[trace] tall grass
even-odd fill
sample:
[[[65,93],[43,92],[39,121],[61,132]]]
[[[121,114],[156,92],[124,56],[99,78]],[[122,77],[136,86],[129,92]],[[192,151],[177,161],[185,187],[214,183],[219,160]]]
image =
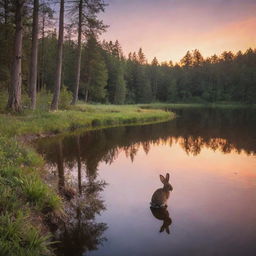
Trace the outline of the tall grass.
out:
[[[52,255],[51,251],[48,249],[50,244],[49,240],[49,236],[45,235],[41,235],[35,227],[31,225],[29,220],[29,216],[21,211],[17,211],[16,215],[9,213],[5,213],[0,215],[0,255],[9,256],[31,256]]]
[[[43,164],[43,159],[32,150],[20,146],[15,139],[11,139],[6,137],[0,136],[0,220],[0,255],[12,256],[43,255],[50,255],[49,246],[49,235],[42,234],[37,222],[36,225],[32,224],[35,215],[41,215],[46,208],[50,211],[61,211],[61,201],[57,194],[53,191],[45,184],[40,176],[40,170]]]

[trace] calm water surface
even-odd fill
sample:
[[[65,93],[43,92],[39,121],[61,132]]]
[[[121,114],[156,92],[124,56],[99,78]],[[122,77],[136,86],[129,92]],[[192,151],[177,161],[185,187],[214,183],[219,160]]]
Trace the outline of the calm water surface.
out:
[[[37,149],[47,160],[49,172],[47,178],[50,184],[59,189],[60,194],[67,199],[66,207],[67,219],[64,225],[53,228],[55,239],[64,242],[56,246],[56,255],[73,256],[92,255],[96,256],[185,255],[239,255],[252,256],[256,255],[256,115],[252,110],[183,109],[175,112],[180,116],[176,120],[166,123],[142,126],[113,128],[62,137],[42,139],[37,142]],[[158,188],[162,186],[158,174],[164,174],[170,172],[170,182],[173,187],[166,210],[151,212],[149,205],[152,194]],[[165,231],[169,226],[170,234]],[[164,231],[160,232],[162,226]]]

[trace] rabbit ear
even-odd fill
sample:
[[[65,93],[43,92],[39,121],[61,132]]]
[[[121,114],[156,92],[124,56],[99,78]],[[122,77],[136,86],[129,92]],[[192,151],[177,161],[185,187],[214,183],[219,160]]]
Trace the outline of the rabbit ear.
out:
[[[170,174],[168,172],[166,175],[166,180],[168,183],[170,176]]]
[[[165,183],[165,179],[163,175],[160,175],[160,179],[162,183]]]

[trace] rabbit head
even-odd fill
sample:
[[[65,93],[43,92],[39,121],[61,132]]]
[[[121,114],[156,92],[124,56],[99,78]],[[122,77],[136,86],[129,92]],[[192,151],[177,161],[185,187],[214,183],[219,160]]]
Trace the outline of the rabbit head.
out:
[[[172,191],[173,189],[173,188],[169,182],[169,181],[170,176],[168,172],[166,175],[166,177],[165,177],[162,175],[160,175],[160,179],[164,186],[163,189],[167,191]]]

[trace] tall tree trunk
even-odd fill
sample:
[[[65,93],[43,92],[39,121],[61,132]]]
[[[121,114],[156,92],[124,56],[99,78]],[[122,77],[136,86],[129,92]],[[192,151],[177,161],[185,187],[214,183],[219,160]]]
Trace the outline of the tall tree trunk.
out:
[[[8,47],[10,39],[10,28],[11,24],[9,23],[10,13],[10,0],[4,0],[4,34],[6,54],[5,53],[6,58],[6,62],[8,66],[8,70],[10,70],[11,63],[10,63],[11,61],[9,57],[11,54],[12,56],[12,48]]]
[[[24,6],[24,0],[17,0],[15,6],[16,7],[15,12],[15,31],[14,46],[13,59],[11,71],[11,81],[9,91],[9,97],[7,107],[7,109],[13,110],[11,111],[15,112],[19,112],[22,110],[21,101],[21,91],[22,73],[21,69],[22,47],[22,18]]]
[[[4,24],[7,25],[8,24],[9,12],[9,0],[4,0]]]
[[[89,93],[87,87],[85,90],[85,101],[87,104],[88,100],[88,95]]]
[[[30,72],[29,81],[30,91],[31,105],[31,109],[35,110],[36,106],[36,101],[37,81],[37,77],[38,57],[38,22],[39,4],[39,0],[34,0],[33,19],[32,38],[32,51],[31,55]]]
[[[45,66],[45,13],[43,9],[43,13],[42,28],[42,33],[41,38],[42,36],[41,40],[42,44],[41,49],[41,70],[40,75],[41,73],[40,85],[40,89],[44,88],[44,82]],[[44,5],[43,8],[45,8]]]
[[[78,41],[77,58],[77,63],[76,78],[76,82],[74,91],[73,96],[72,104],[76,104],[78,99],[79,86],[80,82],[81,63],[81,45],[82,27],[82,16],[83,6],[83,2],[84,1],[80,0],[79,5],[79,13],[78,30]]]
[[[63,51],[63,47],[64,27],[64,0],[61,0],[60,5],[59,27],[58,46],[57,62],[57,66],[54,91],[51,107],[51,110],[57,110],[58,108],[60,92],[61,81],[62,73],[62,67],[63,57],[62,59]]]

